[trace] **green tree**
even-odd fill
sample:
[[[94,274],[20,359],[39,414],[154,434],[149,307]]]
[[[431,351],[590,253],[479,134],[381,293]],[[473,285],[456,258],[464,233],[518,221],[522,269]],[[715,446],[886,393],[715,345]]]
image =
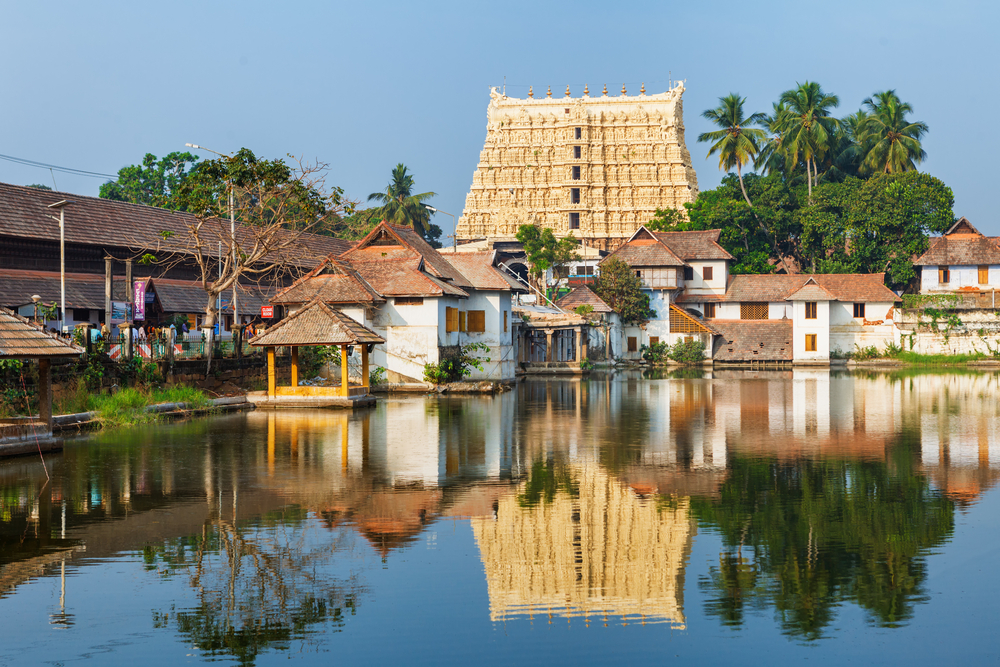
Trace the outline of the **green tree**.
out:
[[[645,224],[646,228],[652,231],[676,231],[679,224],[688,221],[683,212],[672,208],[661,209],[657,208],[653,218]]]
[[[53,189],[48,186],[41,184],[30,184],[25,187],[27,187],[42,190],[50,191]]]
[[[863,169],[868,173],[895,173],[916,170],[915,164],[923,161],[927,157],[919,139],[929,130],[927,124],[922,122],[909,122],[906,117],[913,110],[911,105],[901,101],[893,89],[876,93],[862,102],[871,111],[864,119],[863,127],[865,132]]]
[[[377,209],[382,220],[393,224],[410,226],[429,242],[436,243],[435,247],[440,247],[439,239],[441,231],[439,227],[430,224],[430,213],[425,202],[435,196],[434,192],[413,194],[414,180],[406,166],[400,163],[392,170],[392,177],[384,192],[373,192],[368,197],[368,201],[378,202],[382,206]]]
[[[748,206],[753,206],[744,186],[742,172],[744,166],[753,162],[759,151],[759,144],[766,139],[766,134],[762,129],[748,127],[759,123],[765,118],[762,113],[754,113],[746,118],[743,108],[746,99],[735,93],[731,93],[727,96],[719,98],[720,106],[703,112],[702,116],[722,129],[701,134],[697,137],[699,142],[713,142],[708,153],[708,157],[718,153],[720,169],[727,172],[735,169],[739,180],[742,192]]]
[[[807,81],[781,94],[780,101],[787,111],[781,114],[776,128],[782,135],[781,146],[787,160],[793,164],[801,157],[805,162],[809,200],[812,201],[812,189],[816,181],[816,158],[825,154],[830,147],[831,135],[839,124],[839,120],[830,115],[830,111],[839,105],[839,98],[835,95],[825,93],[819,83]]]
[[[643,292],[641,280],[625,261],[612,256],[600,265],[600,271],[592,287],[594,292],[627,323],[644,324],[656,316],[656,312],[651,309],[649,296]]]
[[[99,193],[100,198],[177,210],[186,210],[175,196],[199,160],[196,156],[188,152],[174,152],[161,159],[148,152],[144,157],[141,164],[126,166],[119,170],[117,180],[104,183],[100,188]]]
[[[527,259],[531,266],[530,270],[531,276],[540,277],[548,269],[555,269],[579,258],[576,252],[577,241],[571,234],[563,239],[557,239],[550,228],[541,229],[534,225],[521,225],[516,234],[516,238],[522,245]]]

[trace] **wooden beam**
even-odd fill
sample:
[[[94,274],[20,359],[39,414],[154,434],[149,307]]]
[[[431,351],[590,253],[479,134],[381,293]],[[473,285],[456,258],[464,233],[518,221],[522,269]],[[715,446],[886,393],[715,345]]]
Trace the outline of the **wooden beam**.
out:
[[[347,345],[341,345],[341,397],[349,397],[349,383],[348,362]]]
[[[362,385],[365,389],[369,389],[369,361],[368,344],[361,344],[362,366]]]
[[[274,398],[276,386],[275,351],[275,347],[271,346],[266,347],[267,353],[268,375],[268,394],[269,398]]]

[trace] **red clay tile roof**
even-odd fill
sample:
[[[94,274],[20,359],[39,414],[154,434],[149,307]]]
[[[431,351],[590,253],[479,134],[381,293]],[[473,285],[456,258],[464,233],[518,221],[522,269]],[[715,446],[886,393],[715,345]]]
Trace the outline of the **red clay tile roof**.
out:
[[[408,296],[447,296],[468,297],[467,292],[451,284],[422,271],[423,259],[417,254],[408,259],[371,261],[367,262],[351,261],[351,265],[370,286],[382,297]]]
[[[900,299],[884,285],[884,274],[793,274],[735,275],[729,277],[729,282],[723,302],[774,302],[783,300],[800,289],[811,279],[830,293],[839,301],[852,302],[894,302]],[[700,297],[691,296],[681,300],[687,302],[698,301]]]
[[[806,280],[806,284],[785,298],[790,301],[833,301],[838,300],[831,292],[820,285],[814,279]]]
[[[684,261],[662,242],[642,227],[632,238],[600,262],[600,265],[614,257],[626,262],[629,266],[668,266],[681,267],[686,266]]]
[[[411,228],[391,225],[383,221],[353,248],[342,256],[353,264],[359,261],[372,261],[378,258],[397,259],[404,255],[403,250],[407,250],[420,257],[424,264],[421,268],[437,278],[447,281],[460,288],[472,286],[465,277]]]
[[[369,343],[384,343],[385,339],[340,311],[329,307],[321,301],[314,300],[250,341],[251,345],[258,346],[313,345],[349,345]]]
[[[277,304],[306,303],[317,298],[328,304],[349,304],[353,303],[368,304],[381,303],[385,301],[347,262],[333,257],[328,257],[316,268],[273,297],[271,302]]]
[[[675,255],[686,261],[697,260],[733,260],[733,256],[718,244],[718,240],[721,234],[721,230],[713,230],[674,232],[653,232],[656,238],[668,246]]]
[[[186,226],[195,219],[191,214],[129,203],[0,183],[0,235],[59,241],[59,223],[50,216],[58,217],[58,211],[46,207],[61,200],[73,201],[65,210],[65,238],[68,243],[91,245],[109,245],[135,249],[155,249],[159,252],[191,253]],[[351,242],[327,236],[304,234],[282,253],[287,262],[298,267],[311,267],[328,255],[346,253],[352,246]],[[222,221],[205,233],[212,238],[229,238],[229,221]],[[242,245],[247,245],[252,237],[237,225],[237,238]],[[166,239],[161,236],[161,230],[174,233]]]
[[[18,307],[32,303],[31,295],[38,294],[45,303],[59,302],[60,298],[60,274],[55,272],[4,270],[0,276],[0,306]],[[104,310],[105,304],[105,279],[103,275],[66,273],[66,307]],[[113,299],[118,300],[127,300],[124,277],[116,276],[113,285]]]
[[[793,326],[791,319],[780,320],[713,320],[712,326],[720,335],[714,342],[713,360],[721,362],[768,361],[791,361],[793,356],[792,340]]]
[[[946,235],[930,239],[930,247],[926,252],[914,261],[915,266],[932,266],[937,265],[958,266],[993,265],[1000,264],[1000,245],[995,238],[986,237],[978,233],[968,233],[964,231],[965,227],[959,227],[961,221],[951,229],[959,228],[958,232],[949,231]]]
[[[575,288],[556,302],[556,305],[565,310],[572,311],[576,308],[583,305],[589,305],[593,307],[593,312],[598,313],[606,313],[615,312],[603,300],[586,285],[582,285]]]
[[[66,357],[79,356],[84,350],[68,341],[43,331],[40,327],[6,308],[0,308],[0,359],[26,359],[44,357]]]
[[[522,287],[511,278],[493,266],[494,252],[466,252],[464,253],[452,253],[442,256],[467,279],[471,286],[478,290],[491,291],[525,291]]]

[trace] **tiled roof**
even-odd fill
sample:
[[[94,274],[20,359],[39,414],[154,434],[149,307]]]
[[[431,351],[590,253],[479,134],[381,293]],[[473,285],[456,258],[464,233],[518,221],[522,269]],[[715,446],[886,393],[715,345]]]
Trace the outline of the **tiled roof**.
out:
[[[441,255],[467,279],[471,286],[478,290],[491,291],[525,291],[518,283],[498,269],[493,266],[494,253],[490,252],[464,252]]]
[[[673,253],[685,261],[698,260],[730,260],[734,257],[718,244],[718,240],[721,234],[721,230],[713,230],[674,232],[653,232],[656,238],[669,247]]]
[[[6,308],[0,308],[0,358],[12,358],[19,359],[45,357],[66,357],[77,356],[83,353],[83,349],[54,335],[45,332],[39,327]]]
[[[259,346],[313,345],[350,345],[372,343],[384,343],[385,339],[340,311],[329,307],[321,301],[314,300],[252,340],[250,345]]]
[[[1000,246],[996,239],[983,236],[979,234],[963,233],[952,233],[930,239],[930,248],[913,263],[918,266],[924,266],[945,265],[949,266],[964,265],[993,265],[1000,264]]]
[[[720,333],[703,320],[695,317],[674,304],[670,304],[669,309],[669,325],[671,333],[704,333],[717,334]]]
[[[317,267],[272,298],[272,303],[282,304],[291,303],[306,303],[317,298],[328,304],[345,304],[354,303],[371,304],[384,302],[383,298],[345,261],[329,256]]]
[[[372,261],[350,261],[351,265],[370,286],[382,297],[408,296],[452,296],[465,297],[469,295],[463,290],[422,271],[423,261],[419,255],[414,255],[408,259]],[[347,257],[355,257],[354,252]]]
[[[187,225],[196,219],[191,214],[129,203],[0,183],[0,236],[7,236],[58,241],[59,233],[58,212],[46,206],[64,200],[71,200],[65,211],[65,239],[67,243],[89,245],[108,245],[136,249],[154,249],[158,252],[191,253]],[[351,242],[327,236],[304,234],[282,252],[282,258],[294,266],[311,267],[328,255],[346,253],[352,246]],[[230,228],[227,220],[208,227],[202,238],[227,240]],[[248,246],[252,237],[243,227],[237,225],[237,238],[241,245]],[[173,232],[165,238],[161,232]]]
[[[821,286],[814,280],[811,279],[806,281],[806,284],[788,296],[787,295],[786,300],[793,301],[831,301],[838,300],[830,291]]]
[[[792,274],[736,275],[730,277],[726,293],[722,301],[731,302],[773,302],[782,301],[803,287],[808,281],[813,280],[840,301],[851,302],[894,302],[900,299],[884,285],[884,273],[875,274]],[[683,302],[697,301],[699,297],[686,297]]]
[[[146,288],[153,290],[164,313],[203,313],[207,304],[207,294],[200,281],[185,281],[173,279],[150,278],[151,287]],[[269,301],[267,289],[256,286],[239,285],[238,306],[241,315],[259,315],[261,306],[267,305]],[[228,289],[222,294],[223,313],[232,313],[232,290]],[[103,299],[101,307],[103,310]]]
[[[712,326],[721,336],[715,340],[713,359],[720,362],[765,361],[791,361],[793,356],[792,340],[793,328],[792,319],[776,320],[713,320]]]
[[[38,295],[44,303],[60,302],[60,274],[56,272],[5,270],[0,275],[0,306],[15,308],[32,303],[31,295]],[[105,279],[103,275],[66,273],[66,307],[103,310],[105,306]],[[113,299],[118,300],[127,300],[124,277],[116,276],[113,285]]]
[[[586,285],[582,285],[575,288],[555,303],[563,310],[572,311],[576,308],[583,305],[589,305],[593,307],[593,312],[598,313],[609,313],[614,311],[603,300]]]
[[[423,259],[423,269],[435,277],[448,281],[460,288],[472,286],[464,276],[410,227],[391,225],[383,221],[378,225],[350,251],[342,256],[353,264],[359,261],[369,262],[378,259],[398,259],[407,254],[402,251],[407,250]]]
[[[622,245],[601,262],[601,265],[613,257],[622,260],[630,266],[657,266],[662,267],[666,266],[681,267],[686,266],[685,262],[661,242],[651,238],[637,238]]]

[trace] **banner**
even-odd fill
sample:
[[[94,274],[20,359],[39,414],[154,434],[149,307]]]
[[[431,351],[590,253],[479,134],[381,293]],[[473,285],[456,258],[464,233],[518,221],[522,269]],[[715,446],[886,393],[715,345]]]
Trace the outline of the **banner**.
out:
[[[112,301],[112,308],[111,325],[120,325],[127,321],[129,303],[122,301]]]
[[[137,279],[134,283],[134,295],[133,299],[134,307],[133,309],[135,321],[144,321],[145,317],[146,301],[146,281]]]

